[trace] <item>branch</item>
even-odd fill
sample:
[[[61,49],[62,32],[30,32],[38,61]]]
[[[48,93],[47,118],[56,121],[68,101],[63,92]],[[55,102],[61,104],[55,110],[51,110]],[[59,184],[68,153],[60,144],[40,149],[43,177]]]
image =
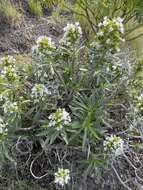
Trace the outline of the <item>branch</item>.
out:
[[[112,165],[112,168],[114,171],[121,184],[127,189],[129,190],[133,190],[124,183],[127,183],[123,181],[119,175],[117,171],[113,165],[112,163],[111,167]]]
[[[140,34],[132,38],[125,40],[128,42],[135,40],[143,36],[143,33]]]
[[[41,153],[37,155],[31,163],[30,168],[30,172],[32,176],[36,179],[38,179],[38,180],[43,178],[47,176],[48,174],[49,176],[49,172],[48,172],[41,176],[36,176],[33,172],[32,170],[34,162],[35,162],[37,158],[43,154],[43,150]]]
[[[138,28],[143,27],[143,24],[139,25],[133,28],[128,30],[128,32],[127,30],[125,35],[127,35],[135,30],[140,29]]]
[[[28,128],[20,128],[16,129],[15,133],[16,131],[16,133],[19,132],[28,132],[38,127],[36,126],[32,126]]]

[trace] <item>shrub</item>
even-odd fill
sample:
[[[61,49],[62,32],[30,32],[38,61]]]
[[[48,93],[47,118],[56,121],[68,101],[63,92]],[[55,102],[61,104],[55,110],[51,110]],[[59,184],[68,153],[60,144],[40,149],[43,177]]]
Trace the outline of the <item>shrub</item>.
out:
[[[51,189],[67,188],[65,189],[79,189],[81,178],[85,181],[90,177],[95,181],[97,188],[106,188],[110,177],[115,185],[113,189],[121,189],[119,182],[128,189],[132,186],[137,187],[141,182],[128,181],[124,181],[120,175],[126,180],[129,175],[137,175],[141,170],[140,163],[141,159],[138,155],[139,162],[135,158],[141,150],[141,143],[129,139],[141,138],[142,131],[139,126],[130,127],[131,123],[136,121],[137,126],[137,117],[133,116],[131,110],[133,103],[130,99],[129,88],[136,74],[135,63],[127,64],[127,60],[131,63],[126,52],[121,52],[121,43],[123,43],[123,24],[121,18],[104,18],[102,22],[98,24],[98,32],[91,44],[84,43],[82,36],[82,31],[79,23],[69,24],[64,28],[64,35],[57,45],[51,38],[46,36],[42,36],[37,39],[36,44],[32,49],[32,63],[19,66],[13,57],[7,56],[1,59],[0,92],[0,112],[1,116],[0,125],[1,160],[2,164],[1,176],[7,168],[7,176],[18,176],[18,181],[23,179],[26,181],[30,174],[36,181],[46,179],[44,186],[50,188],[50,184],[54,184]],[[120,106],[119,112],[124,109],[122,118],[114,117],[115,112],[112,108]],[[8,164],[17,170],[9,171],[7,167]],[[132,171],[128,172],[130,167],[132,167]],[[107,176],[106,171],[110,171]],[[134,165],[138,162],[139,165]],[[16,188],[16,182],[14,184]]]

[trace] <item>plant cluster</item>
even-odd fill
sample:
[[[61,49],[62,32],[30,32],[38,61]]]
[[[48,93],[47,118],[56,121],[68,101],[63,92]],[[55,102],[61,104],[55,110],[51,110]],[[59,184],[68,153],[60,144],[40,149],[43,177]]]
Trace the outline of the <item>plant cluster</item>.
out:
[[[128,188],[133,184],[137,189],[142,183],[137,179],[140,175],[141,169],[141,157],[137,157],[141,149],[141,141],[136,142],[130,139],[141,138],[141,131],[139,127],[129,127],[132,121],[138,121],[131,113],[131,109],[134,102],[130,100],[130,93],[131,83],[135,83],[134,78],[137,74],[135,64],[130,64],[130,59],[120,49],[123,38],[124,29],[121,17],[110,19],[106,17],[98,24],[98,32],[92,43],[88,45],[83,42],[82,34],[82,30],[79,23],[69,24],[63,29],[64,33],[62,38],[56,45],[51,38],[44,36],[40,36],[32,50],[32,64],[19,65],[13,57],[9,56],[1,58],[0,71],[0,133],[1,137],[0,141],[2,160],[4,162],[0,175],[4,175],[5,168],[8,164],[13,166],[18,180],[22,180],[23,168],[22,163],[27,168],[27,172],[37,181],[46,179],[45,187],[49,189],[52,182],[54,188],[78,189],[82,176],[85,182],[89,176],[94,180],[98,177],[101,181],[96,180],[96,185],[103,183],[103,188],[106,189],[106,181],[102,181],[106,175],[106,171],[112,170],[112,179],[116,185],[115,189]],[[125,125],[118,128],[113,124],[118,122],[119,117],[115,117],[112,112],[113,108],[118,106],[124,110]],[[120,171],[124,171],[120,163],[122,160],[133,169],[133,173],[136,177],[136,183],[131,178],[124,181],[128,175],[124,172],[124,178],[120,177]],[[137,106],[142,111],[141,102]],[[141,101],[142,95],[137,99]],[[119,181],[115,178],[114,173],[115,173]],[[137,165],[135,158],[139,160]],[[136,145],[138,149],[133,149]],[[129,160],[133,157],[133,161]]]

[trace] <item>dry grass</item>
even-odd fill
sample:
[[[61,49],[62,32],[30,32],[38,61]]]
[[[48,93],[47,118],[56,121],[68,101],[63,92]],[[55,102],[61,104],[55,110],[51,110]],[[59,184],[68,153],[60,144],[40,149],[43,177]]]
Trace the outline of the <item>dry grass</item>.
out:
[[[0,21],[10,25],[11,26],[16,26],[20,24],[22,20],[22,15],[10,1],[11,0],[0,0]]]
[[[32,14],[38,17],[41,17],[43,14],[42,6],[40,1],[30,0],[28,0],[28,4],[31,12]]]

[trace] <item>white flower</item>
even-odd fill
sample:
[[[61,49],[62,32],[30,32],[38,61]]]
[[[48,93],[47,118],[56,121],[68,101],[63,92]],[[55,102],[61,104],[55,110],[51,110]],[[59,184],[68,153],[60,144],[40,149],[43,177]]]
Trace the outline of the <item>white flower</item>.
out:
[[[64,30],[63,28],[64,32],[65,32],[63,37],[60,41],[61,44],[65,44],[69,46],[69,45],[73,44],[79,40],[81,38],[82,34],[82,30],[78,22],[74,23],[76,24],[71,24],[73,23],[69,24],[69,22],[65,28],[64,26]]]
[[[123,19],[119,17],[117,18],[109,19],[108,17],[104,17],[103,21],[98,24],[99,29],[98,31],[96,40],[104,47],[105,46],[108,50],[110,52],[115,52],[120,51],[119,47],[121,42],[124,42],[122,35],[124,32]],[[112,31],[112,36],[111,34]],[[101,37],[103,38],[100,38]]]
[[[71,118],[68,112],[67,113],[65,109],[62,109],[62,119],[65,125],[66,125],[71,122]]]
[[[38,102],[40,101],[38,100],[45,100],[45,98],[48,97],[46,96],[51,94],[47,87],[43,84],[35,84],[31,91],[31,97],[33,98],[35,103]]]
[[[124,28],[123,25],[120,25],[120,31],[123,35],[124,32]]]
[[[97,34],[97,36],[102,36],[100,37],[104,36],[104,35],[103,31],[99,31]]]
[[[108,17],[106,16],[102,19],[104,20],[108,20]]]
[[[124,19],[120,17],[117,17],[117,21],[120,23],[123,23]]]
[[[116,136],[117,135],[112,135],[109,137],[107,137],[103,144],[104,145],[104,149],[105,151],[110,152],[116,156],[120,155],[122,152],[124,143],[122,139],[121,138]]]
[[[38,38],[36,42],[36,46],[35,44],[32,48],[32,53],[33,55],[37,55],[38,57],[42,57],[46,54],[45,53],[51,54],[54,49],[56,48],[55,45],[55,44],[50,37],[45,36],[42,36],[38,37]]]
[[[143,99],[143,93],[141,93],[140,98]]]
[[[67,184],[68,184],[68,183],[70,179],[70,173],[69,169],[67,169],[59,168],[57,172],[55,174],[55,183],[62,186],[62,187]]]
[[[36,43],[39,47],[41,44],[42,43],[47,43],[49,46],[50,47],[54,48],[55,43],[52,41],[51,37],[44,36],[40,36],[40,38],[39,36],[36,42]]]
[[[7,65],[9,66],[4,66],[2,70],[1,71],[1,76],[3,79],[14,80],[18,79],[18,77],[16,69],[14,65]]]
[[[108,17],[106,15],[103,20],[103,25],[104,27],[108,25],[109,21]]]
[[[107,39],[106,42],[107,44],[111,44],[111,40],[109,39]]]
[[[6,101],[3,105],[4,114],[10,115],[8,114],[18,113],[19,111],[18,105],[17,102],[14,102]]]
[[[50,120],[49,123],[49,127],[56,127],[56,128],[58,131],[62,129],[64,125],[68,125],[71,121],[71,118],[68,112],[64,109],[59,108],[55,113],[49,114],[51,115],[47,118]]]
[[[64,30],[63,28],[64,32],[66,32],[67,35],[69,32],[76,32],[80,35],[82,35],[82,31],[80,26],[78,22],[74,23],[76,24],[71,24],[73,23],[69,24],[69,22],[65,28],[64,26]]]
[[[19,79],[19,76],[18,76],[16,68],[14,64],[15,64],[15,59],[11,56],[5,56],[7,57],[3,57],[1,60],[2,67],[1,68],[0,73],[0,77],[5,80],[11,81],[15,81]]]
[[[114,18],[113,21],[113,23],[117,25],[119,29],[119,30],[123,35],[124,32],[123,19],[119,17],[118,18]]]
[[[0,60],[0,64],[7,65],[15,64],[16,61],[14,57],[9,55],[8,56],[2,57]]]
[[[98,27],[101,27],[103,24],[101,21],[98,25]]]
[[[52,127],[56,125],[56,121],[55,120],[51,120],[49,123],[49,127]]]

